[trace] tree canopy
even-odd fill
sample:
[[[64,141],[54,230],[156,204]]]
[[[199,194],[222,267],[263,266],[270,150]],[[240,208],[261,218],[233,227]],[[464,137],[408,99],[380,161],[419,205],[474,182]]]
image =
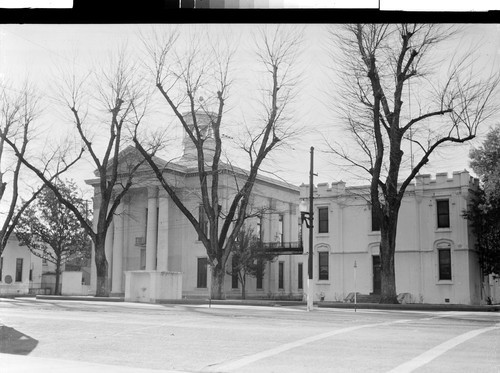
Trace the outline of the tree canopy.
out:
[[[26,245],[33,254],[56,265],[56,293],[59,289],[59,277],[62,265],[70,260],[85,259],[90,258],[91,241],[72,211],[62,204],[52,190],[44,188],[36,200],[22,214],[16,227],[15,231],[21,245]],[[86,216],[87,220],[91,222],[91,212],[86,201],[81,196],[75,183],[71,181],[64,183],[58,180],[57,185],[59,192]]]

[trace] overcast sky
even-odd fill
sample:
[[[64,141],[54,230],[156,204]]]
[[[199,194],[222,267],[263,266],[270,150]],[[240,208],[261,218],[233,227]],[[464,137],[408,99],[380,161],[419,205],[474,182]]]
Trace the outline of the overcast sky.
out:
[[[140,50],[139,32],[151,30],[151,25],[117,25],[0,25],[0,77],[4,83],[8,81],[15,83],[28,76],[46,96],[43,104],[44,113],[39,122],[40,136],[53,143],[58,136],[70,130],[72,124],[65,120],[50,98],[54,77],[59,69],[74,65],[82,72],[88,71],[90,65],[105,59],[116,50],[117,46],[127,44],[128,49],[135,52]],[[303,54],[297,67],[300,72],[299,100],[295,104],[295,118],[300,126],[309,131],[285,151],[276,153],[272,163],[266,165],[267,170],[275,172],[281,178],[295,185],[308,182],[309,160],[309,146],[317,148],[315,167],[318,175],[314,182],[332,182],[342,179],[348,183],[357,183],[350,174],[343,173],[331,163],[331,156],[322,152],[326,149],[323,138],[343,136],[340,120],[332,114],[331,106],[335,105],[328,93],[334,81],[331,75],[327,36],[324,25],[295,25],[304,28]],[[255,71],[255,64],[249,54],[251,35],[257,25],[181,25],[181,32],[199,32],[204,29],[213,32],[227,32],[228,28],[240,39],[240,52],[236,77],[240,82],[239,88],[232,91],[233,98],[229,105],[233,118],[246,118],[245,110],[250,110],[253,92],[245,89],[245,82],[250,82]],[[478,45],[478,56],[498,70],[500,57],[500,25],[470,25],[462,37],[454,41],[456,49],[468,45]],[[458,147],[449,147],[431,159],[424,173],[447,172],[468,169],[468,152],[470,145]],[[93,177],[90,163],[82,163],[68,175],[79,182]],[[163,118],[161,108],[157,115],[158,122],[170,122],[167,117]],[[473,144],[478,145],[488,128],[483,128],[479,138]],[[170,150],[179,153],[179,140]],[[178,124],[175,130],[180,135]]]

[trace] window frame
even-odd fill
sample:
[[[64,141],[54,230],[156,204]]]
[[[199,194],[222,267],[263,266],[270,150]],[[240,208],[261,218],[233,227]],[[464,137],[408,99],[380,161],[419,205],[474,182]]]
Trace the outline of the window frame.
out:
[[[450,200],[447,198],[443,198],[441,199],[437,199],[436,202],[436,218],[437,228],[440,229],[447,229],[451,228],[450,215]],[[446,212],[440,211],[440,206],[446,206]],[[445,223],[441,222],[441,218],[446,218]]]
[[[437,249],[438,253],[437,252],[438,258],[438,281],[452,281],[453,279],[452,262],[452,258],[451,247],[443,247]],[[447,258],[442,256],[443,253],[447,253]]]
[[[198,257],[197,260],[197,289],[207,289],[208,287],[208,258],[206,257]],[[204,275],[203,277],[201,276],[203,273],[204,271]],[[203,268],[205,269],[202,271],[200,270]],[[202,266],[200,266],[200,263],[202,263]]]
[[[279,263],[278,261],[278,289],[280,290],[284,290],[284,261],[280,261]]]
[[[298,282],[297,286],[298,290],[303,290],[303,263],[298,263]]]
[[[318,233],[320,234],[324,234],[329,233],[329,208],[326,206],[322,206],[317,208],[318,220]],[[325,211],[326,211],[326,220],[324,214],[321,213]]]
[[[15,282],[22,282],[23,266],[23,258],[16,258],[16,262],[15,277]]]
[[[256,289],[258,290],[262,290],[263,288],[263,282],[264,266],[264,262],[260,261],[257,264],[256,283]]]
[[[328,281],[329,279],[329,252],[327,251],[319,251],[318,254],[318,280],[321,281]],[[324,274],[324,269],[322,273],[322,267],[326,267],[326,277]],[[322,262],[322,258],[326,260],[326,264]]]

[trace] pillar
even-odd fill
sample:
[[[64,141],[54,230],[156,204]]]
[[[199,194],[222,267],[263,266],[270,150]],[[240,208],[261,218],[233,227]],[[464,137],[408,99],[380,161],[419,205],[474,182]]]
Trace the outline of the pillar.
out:
[[[160,191],[158,197],[158,219],[157,254],[157,264],[156,269],[159,271],[169,271],[168,265],[169,247],[168,248],[169,232],[169,220],[170,198],[165,191]]]
[[[124,208],[122,201],[118,206],[115,212],[115,215],[113,220],[114,224],[114,236],[112,248],[112,289],[111,293],[122,293],[123,260],[123,222],[124,214],[123,212]]]
[[[158,190],[155,186],[155,188],[147,188],[148,196],[148,209],[147,220],[146,243],[146,270],[156,270],[157,266],[157,240],[158,216],[157,212],[158,204],[157,199],[158,194]]]
[[[112,275],[113,252],[114,232],[114,221],[112,221],[108,228],[105,241],[105,253],[106,259],[108,263],[108,286]]]

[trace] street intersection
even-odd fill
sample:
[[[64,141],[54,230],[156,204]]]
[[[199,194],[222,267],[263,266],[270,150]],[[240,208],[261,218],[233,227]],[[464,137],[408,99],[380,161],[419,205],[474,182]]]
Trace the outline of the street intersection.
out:
[[[0,299],[0,364],[2,373],[23,372],[37,368],[37,372],[151,372],[155,371],[186,372],[330,372],[500,372],[500,314],[496,312],[416,311],[386,310],[322,308],[307,313],[302,305],[271,307],[266,306],[186,304],[168,305],[50,300],[38,300],[31,298]]]

